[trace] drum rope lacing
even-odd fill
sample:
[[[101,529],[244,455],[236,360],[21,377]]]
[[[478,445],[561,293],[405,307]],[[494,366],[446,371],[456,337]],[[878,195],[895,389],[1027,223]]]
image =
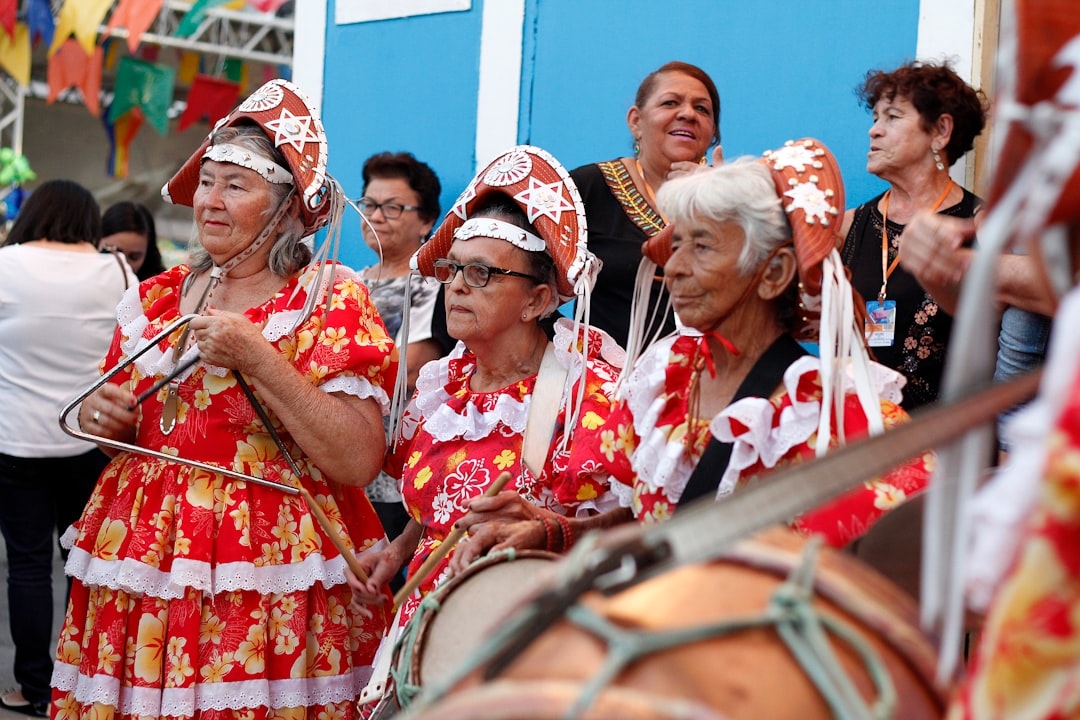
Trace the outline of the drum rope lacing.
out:
[[[418,646],[419,632],[422,625],[422,619],[426,614],[439,611],[441,604],[442,590],[451,584],[444,583],[428,594],[420,601],[415,612],[401,632],[394,649],[395,662],[389,670],[400,708],[409,708],[424,687],[410,681],[413,650]],[[490,553],[476,560],[489,559],[505,555],[506,561],[515,561],[517,553],[515,548],[509,548]]]
[[[606,641],[608,649],[603,665],[586,683],[581,694],[564,716],[569,720],[578,717],[593,704],[597,697],[628,665],[647,655],[690,643],[755,629],[773,626],[798,663],[817,689],[837,720],[885,720],[895,716],[898,700],[894,684],[884,662],[867,641],[846,621],[818,611],[814,606],[814,575],[821,539],[817,537],[810,540],[800,562],[772,594],[768,605],[760,615],[729,619],[715,623],[681,630],[654,632],[620,628],[583,605],[574,605],[566,613],[567,620]],[[877,697],[869,707],[845,672],[829,641],[830,635],[842,642],[859,657],[875,688]],[[499,640],[493,637],[473,655],[454,675],[436,688],[427,688],[419,704],[425,706],[445,695],[456,684],[491,656],[491,646]],[[400,697],[405,691],[410,702],[415,699],[419,688],[400,684],[404,679],[395,676]],[[437,599],[430,596],[421,604],[430,602],[437,608]]]

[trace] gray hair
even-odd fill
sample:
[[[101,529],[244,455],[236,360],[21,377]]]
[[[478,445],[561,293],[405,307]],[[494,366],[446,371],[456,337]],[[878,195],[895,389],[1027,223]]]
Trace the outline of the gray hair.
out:
[[[744,276],[757,269],[770,253],[791,240],[791,231],[769,169],[752,157],[743,157],[712,169],[704,170],[666,182],[657,193],[658,209],[674,224],[692,218],[699,220],[705,219],[717,223],[729,221],[737,223],[744,231],[746,239],[737,261],[737,269]]]
[[[303,240],[304,234],[299,205],[290,198],[295,197],[293,185],[264,182],[270,191],[272,199],[271,204],[263,214],[266,221],[270,221],[282,202],[294,202],[294,207],[286,211],[282,219],[282,232],[273,242],[268,261],[269,268],[276,276],[290,278],[309,263],[312,257],[312,250]],[[256,125],[241,125],[222,128],[212,134],[211,145],[226,143],[237,145],[263,157],[267,157],[286,169],[290,166],[262,129]],[[214,262],[199,240],[196,228],[193,232],[189,247],[189,264],[194,274],[211,268]]]

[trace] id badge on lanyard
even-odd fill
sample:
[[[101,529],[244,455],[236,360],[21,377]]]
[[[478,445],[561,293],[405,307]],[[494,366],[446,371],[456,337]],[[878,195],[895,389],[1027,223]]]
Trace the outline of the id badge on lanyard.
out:
[[[866,315],[864,331],[868,347],[888,347],[893,345],[896,331],[896,300],[887,300],[881,301],[876,300],[866,302]]]

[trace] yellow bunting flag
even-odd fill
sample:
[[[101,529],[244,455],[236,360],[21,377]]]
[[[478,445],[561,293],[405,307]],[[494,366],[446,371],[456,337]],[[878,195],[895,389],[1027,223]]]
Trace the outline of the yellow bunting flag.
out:
[[[0,33],[0,66],[23,87],[29,86],[31,73],[31,47],[29,27],[22,23],[16,23],[14,35],[10,36],[5,33]]]
[[[201,58],[200,53],[188,50],[181,51],[177,72],[177,80],[179,84],[186,86],[190,86],[194,81],[201,69]]]
[[[49,53],[50,56],[56,53],[70,35],[74,35],[85,50],[88,56],[92,54],[97,43],[98,28],[112,5],[112,0],[66,0],[59,12]]]

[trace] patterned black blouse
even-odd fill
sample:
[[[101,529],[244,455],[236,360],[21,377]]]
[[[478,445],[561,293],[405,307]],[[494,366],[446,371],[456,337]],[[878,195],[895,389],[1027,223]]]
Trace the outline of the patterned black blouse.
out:
[[[642,257],[641,246],[650,237],[664,228],[665,223],[637,189],[621,161],[614,160],[579,167],[570,173],[581,194],[587,218],[589,247],[603,262],[592,296],[591,323],[609,333],[621,346],[625,347],[629,330],[631,305],[638,267]],[[667,295],[661,282],[656,282],[652,294],[654,306],[667,302]],[[674,330],[674,315],[669,312],[664,320],[664,335]]]
[[[904,268],[898,265],[887,281],[887,299],[897,301],[896,334],[892,346],[869,348],[877,361],[904,374],[907,379],[902,406],[908,411],[937,399],[953,320]],[[878,208],[881,194],[855,210],[852,224],[841,252],[843,263],[850,270],[853,287],[867,300],[876,299],[882,282],[881,251],[883,218]],[[944,215],[965,218],[974,216],[983,201],[965,189],[961,202],[939,212]],[[905,227],[888,220],[886,233],[889,239],[888,264],[892,263],[899,250],[899,237]]]

